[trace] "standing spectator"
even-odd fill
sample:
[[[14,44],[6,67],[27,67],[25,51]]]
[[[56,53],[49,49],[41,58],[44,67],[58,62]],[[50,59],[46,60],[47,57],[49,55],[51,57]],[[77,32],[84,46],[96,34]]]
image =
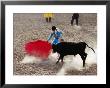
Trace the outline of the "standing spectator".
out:
[[[52,20],[53,15],[54,17],[53,13],[44,13],[44,17],[46,20],[46,22],[51,22]]]
[[[78,23],[79,15],[78,13],[74,13],[72,17],[71,23],[72,27],[75,19],[76,20],[76,24],[78,27]]]

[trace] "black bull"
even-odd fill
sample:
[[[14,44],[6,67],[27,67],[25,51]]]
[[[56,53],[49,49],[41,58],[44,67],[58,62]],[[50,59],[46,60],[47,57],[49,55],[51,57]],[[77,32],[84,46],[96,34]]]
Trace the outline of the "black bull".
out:
[[[85,66],[85,62],[87,55],[87,53],[85,53],[86,46],[92,49],[95,54],[95,50],[94,52],[93,48],[89,47],[85,42],[73,43],[75,42],[60,42],[62,43],[58,43],[57,45],[52,45],[53,53],[57,52],[58,54],[59,52],[60,56],[57,62],[56,61],[56,65],[59,61],[60,59],[63,63],[63,60],[64,56],[69,55],[74,55],[74,56],[78,54],[80,55],[83,61],[83,68]]]

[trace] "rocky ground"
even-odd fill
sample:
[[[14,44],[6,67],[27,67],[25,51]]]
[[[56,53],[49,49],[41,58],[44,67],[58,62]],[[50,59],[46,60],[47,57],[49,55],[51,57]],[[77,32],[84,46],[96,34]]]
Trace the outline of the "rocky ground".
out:
[[[70,42],[68,41],[74,42],[78,42],[83,41],[87,43],[87,44],[95,49],[97,49],[97,14],[93,13],[95,14],[80,13],[79,22],[79,26],[71,26],[70,23],[71,18],[72,14],[68,13],[60,14],[53,14],[55,15],[51,23],[46,23],[44,17],[43,19],[43,14],[37,13],[27,13],[29,14],[23,13],[14,13],[13,17],[14,19],[14,34],[14,47],[13,47],[14,52],[13,56],[14,54],[13,63],[14,61],[13,67],[14,69],[13,74],[16,75],[55,75],[62,69],[63,65],[64,64],[58,63],[60,64],[56,65],[54,60],[49,59],[46,61],[39,63],[28,63],[26,64],[20,63],[24,58],[26,54],[24,48],[25,43],[36,40],[40,39],[43,40],[47,40],[48,36],[51,32],[51,28],[53,24],[54,25],[59,28],[63,31],[63,37],[65,41]],[[64,75],[96,75],[97,73],[97,64],[95,63],[91,64],[88,69],[84,69],[80,71],[74,68],[70,70],[68,69],[67,68],[65,72],[66,74]]]

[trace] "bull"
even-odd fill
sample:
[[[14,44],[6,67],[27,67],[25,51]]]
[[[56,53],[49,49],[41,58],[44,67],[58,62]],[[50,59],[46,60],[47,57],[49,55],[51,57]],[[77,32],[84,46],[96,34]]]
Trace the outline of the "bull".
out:
[[[94,49],[90,47],[84,42],[75,43],[73,42],[60,42],[62,43],[58,43],[57,45],[52,44],[54,45],[52,45],[53,53],[57,53],[56,52],[60,55],[57,62],[56,61],[56,65],[61,59],[62,63],[63,61],[64,56],[68,55],[72,55],[76,56],[78,53],[80,55],[83,61],[83,67],[85,67],[85,63],[87,55],[87,53],[85,53],[85,51],[86,47],[91,48],[95,54],[95,52]]]

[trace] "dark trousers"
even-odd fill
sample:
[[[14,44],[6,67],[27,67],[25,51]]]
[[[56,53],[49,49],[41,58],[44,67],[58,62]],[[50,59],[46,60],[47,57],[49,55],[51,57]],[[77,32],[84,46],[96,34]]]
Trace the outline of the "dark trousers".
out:
[[[46,22],[51,22],[51,17],[47,18],[46,17]]]
[[[73,25],[75,19],[76,21],[76,25],[78,25],[78,18],[75,18],[71,20],[71,25]]]

